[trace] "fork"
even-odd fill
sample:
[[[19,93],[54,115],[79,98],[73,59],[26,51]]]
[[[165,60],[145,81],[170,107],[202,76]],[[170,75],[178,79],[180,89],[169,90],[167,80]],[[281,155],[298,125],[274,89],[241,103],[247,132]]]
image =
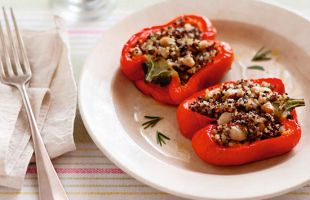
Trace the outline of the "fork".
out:
[[[34,148],[36,161],[39,190],[39,198],[42,200],[68,200],[66,193],[57,175],[44,144],[39,131],[37,125],[26,89],[26,85],[32,77],[31,70],[29,62],[21,35],[17,25],[16,19],[12,8],[10,8],[10,12],[15,33],[16,40],[13,40],[14,36],[11,31],[10,25],[6,11],[4,7],[2,7],[9,44],[7,44],[4,35],[4,31],[0,20],[0,38],[3,51],[5,63],[5,65],[0,58],[1,77],[0,78],[1,82],[8,85],[16,87],[19,91],[21,95],[27,115],[31,132]],[[13,62],[11,62],[10,53],[13,55]]]

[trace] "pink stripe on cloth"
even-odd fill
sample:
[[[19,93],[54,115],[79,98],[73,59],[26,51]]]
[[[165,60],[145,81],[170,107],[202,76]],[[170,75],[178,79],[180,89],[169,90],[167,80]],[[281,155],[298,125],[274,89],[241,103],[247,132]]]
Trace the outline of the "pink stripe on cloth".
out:
[[[122,174],[124,173],[121,169],[115,168],[55,168],[56,172],[59,174]],[[30,174],[36,174],[37,172],[36,168],[34,167],[30,167],[27,169],[27,173]]]
[[[100,30],[83,30],[71,29],[73,30],[68,30],[68,33],[71,34],[93,34],[91,35],[95,34],[93,35],[100,34],[101,34],[105,31],[103,30],[98,29]]]

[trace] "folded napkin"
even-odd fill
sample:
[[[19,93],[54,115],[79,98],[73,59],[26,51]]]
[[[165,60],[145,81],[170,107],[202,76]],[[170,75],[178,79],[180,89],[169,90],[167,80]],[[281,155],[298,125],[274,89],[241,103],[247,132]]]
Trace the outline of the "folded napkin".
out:
[[[32,71],[32,78],[29,85],[28,92],[41,134],[50,157],[54,158],[70,151],[75,150],[75,146],[73,138],[73,125],[76,111],[77,91],[72,71],[72,67],[70,62],[67,38],[60,18],[55,17],[56,28],[48,31],[22,31],[22,34],[26,48]],[[34,152],[27,118],[23,106],[21,97],[17,89],[11,87],[0,83],[0,181],[0,185],[8,187],[17,188],[21,188],[27,167]]]

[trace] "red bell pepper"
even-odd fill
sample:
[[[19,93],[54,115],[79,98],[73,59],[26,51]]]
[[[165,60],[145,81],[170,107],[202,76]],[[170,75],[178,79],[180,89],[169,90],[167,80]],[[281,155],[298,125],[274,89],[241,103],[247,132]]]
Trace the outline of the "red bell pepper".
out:
[[[222,146],[216,143],[212,138],[212,131],[217,125],[210,123],[216,121],[216,119],[200,114],[189,109],[189,105],[199,97],[205,95],[205,90],[193,95],[180,104],[177,110],[177,120],[182,134],[186,137],[192,140],[192,146],[197,155],[203,160],[211,164],[220,165],[239,165],[255,161],[264,159],[283,154],[291,150],[298,142],[301,136],[301,130],[298,124],[295,109],[291,111],[292,119],[285,119],[280,122],[287,129],[281,136],[257,141],[250,143],[239,144],[229,147]],[[265,82],[270,83],[273,87],[273,91],[283,94],[285,90],[283,83],[280,79],[274,78],[265,78],[263,79],[251,80],[255,83],[260,83]],[[210,87],[208,90],[219,88],[224,84],[230,83],[234,83],[236,82],[230,81]]]
[[[184,19],[185,23],[189,23],[200,30],[203,34],[203,39],[215,40],[216,30],[208,19],[193,15],[183,15],[163,25],[146,28],[132,36],[123,48],[121,58],[121,68],[124,74],[130,79],[135,82],[135,84],[145,95],[150,95],[155,99],[161,102],[173,105],[178,105],[183,100],[189,96],[205,87],[215,84],[220,81],[230,68],[233,58],[233,52],[231,48],[228,44],[222,42],[216,41],[217,55],[213,58],[213,62],[208,63],[190,78],[186,84],[182,85],[177,74],[173,75],[171,82],[166,86],[162,87],[158,85],[150,83],[145,83],[144,78],[145,74],[142,68],[142,64],[147,61],[147,57],[144,55],[131,57],[130,53],[130,49],[135,46],[137,42],[143,43],[147,38],[150,33],[159,31],[161,29],[168,26],[177,26],[173,23],[180,19]]]

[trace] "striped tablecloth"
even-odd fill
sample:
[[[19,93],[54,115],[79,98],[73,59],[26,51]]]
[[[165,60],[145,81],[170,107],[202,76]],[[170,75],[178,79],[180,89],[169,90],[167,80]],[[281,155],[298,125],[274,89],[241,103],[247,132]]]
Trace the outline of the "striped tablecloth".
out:
[[[78,114],[76,119],[74,136],[77,144],[77,151],[69,153],[53,161],[59,176],[71,200],[103,199],[112,200],[122,199],[131,200],[143,200],[147,199],[154,200],[169,200],[180,199],[147,186],[134,179],[118,168],[101,153],[89,137]],[[72,50],[72,61],[76,78],[78,79],[80,70],[84,62],[87,55],[103,32],[110,27],[131,13],[148,5],[158,2],[159,0],[154,1],[142,0],[119,0],[116,8],[112,14],[106,19],[88,23],[81,23],[68,26],[69,39]],[[48,0],[36,0],[10,1],[0,0],[1,5],[13,5],[16,9],[18,20],[21,26],[29,28],[40,29],[45,29],[52,26],[52,12],[49,6]],[[37,199],[38,191],[36,177],[36,169],[35,165],[31,164],[28,169],[24,185],[21,191],[16,191],[0,187],[0,200],[32,200]],[[269,0],[272,2],[278,3],[296,10],[305,16],[310,18],[310,2],[306,0],[290,1],[292,0]],[[274,200],[289,200],[293,199],[302,200],[310,200],[310,184],[300,189],[273,199]]]

